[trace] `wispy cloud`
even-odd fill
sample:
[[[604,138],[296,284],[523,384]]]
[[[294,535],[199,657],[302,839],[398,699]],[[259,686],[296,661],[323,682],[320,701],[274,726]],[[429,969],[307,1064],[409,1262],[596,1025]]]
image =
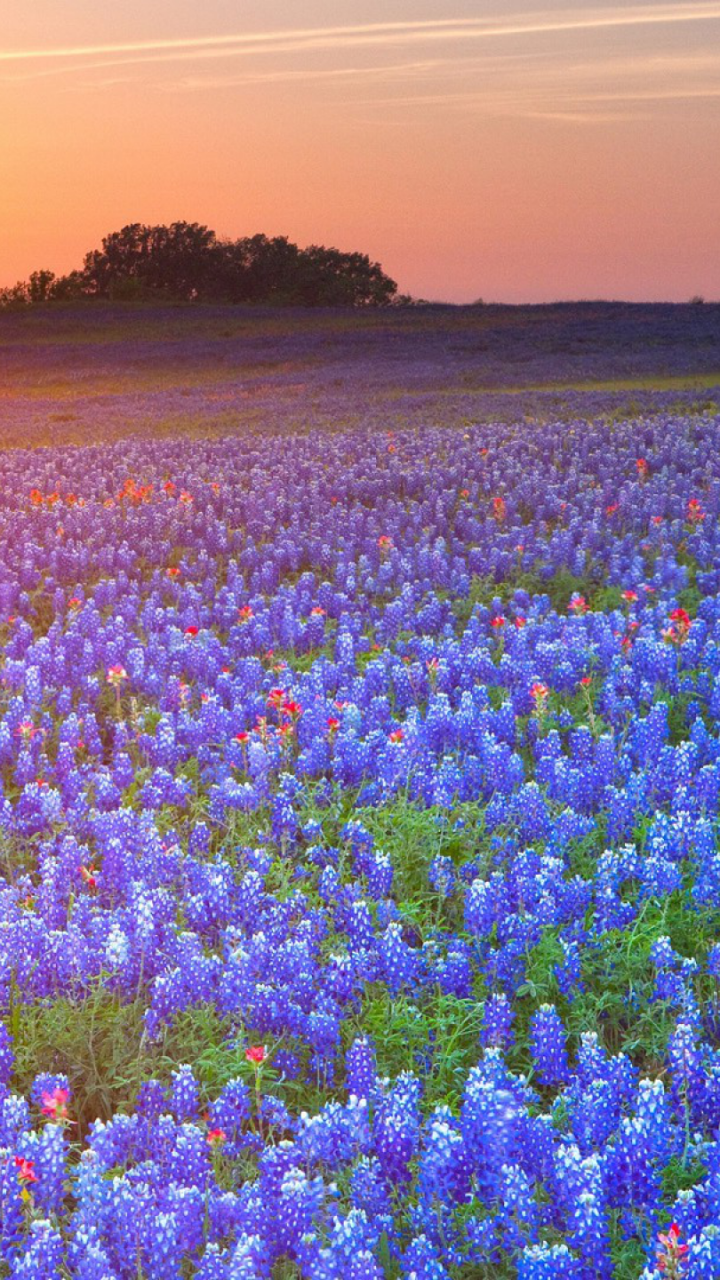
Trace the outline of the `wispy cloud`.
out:
[[[355,47],[361,45],[389,46],[406,43],[491,39],[515,36],[697,22],[720,19],[720,4],[713,0],[692,2],[600,7],[582,12],[570,9],[550,11],[542,16],[520,13],[512,19],[468,18],[401,21],[232,33],[204,36],[9,50],[0,50],[0,64],[36,63],[110,57],[145,61],[155,56],[164,60],[281,52],[300,52],[312,50]]]

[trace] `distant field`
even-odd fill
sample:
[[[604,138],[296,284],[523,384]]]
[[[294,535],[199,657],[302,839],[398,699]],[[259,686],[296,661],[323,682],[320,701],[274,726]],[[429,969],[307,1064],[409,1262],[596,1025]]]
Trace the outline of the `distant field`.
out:
[[[720,317],[720,305],[676,306],[585,303],[523,308],[494,306],[353,312],[174,307],[87,306],[0,313],[0,442],[3,446],[90,442],[132,435],[218,435],[240,431],[267,431],[366,425],[369,429],[509,418],[575,416],[598,411],[592,397],[602,392],[604,410],[635,412],[693,404],[700,392],[702,406],[720,400]]]

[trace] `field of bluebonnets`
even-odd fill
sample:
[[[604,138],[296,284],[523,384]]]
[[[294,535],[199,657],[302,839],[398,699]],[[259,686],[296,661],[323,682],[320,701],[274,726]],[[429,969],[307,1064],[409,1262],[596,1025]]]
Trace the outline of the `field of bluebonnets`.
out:
[[[708,1278],[720,1275],[720,307],[587,307],[520,311],[489,307],[344,317],[212,310],[53,310],[0,315],[0,779],[0,1274],[30,1280],[287,1280]]]

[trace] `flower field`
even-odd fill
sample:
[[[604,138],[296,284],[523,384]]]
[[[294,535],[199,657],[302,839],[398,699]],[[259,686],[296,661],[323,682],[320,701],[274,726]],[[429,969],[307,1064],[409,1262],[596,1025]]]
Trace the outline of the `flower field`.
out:
[[[0,1275],[25,1280],[611,1280],[714,1280],[720,1269],[720,412],[691,388],[646,387],[632,414],[615,390],[552,392],[554,361],[546,355],[546,390],[468,392],[459,374],[442,414],[439,388],[452,355],[419,378],[420,401],[410,408],[397,369],[376,378],[363,424],[363,377],[342,348],[343,391],[313,353],[304,430],[293,424],[303,396],[265,429],[153,432],[150,409],[135,432],[131,391],[87,391],[92,352],[76,389],[59,395],[46,368],[15,407],[32,443],[42,443],[51,395],[59,418],[116,407],[110,430],[95,443],[4,450],[0,463]],[[670,373],[713,373],[702,330],[686,366],[675,351]],[[645,357],[629,346],[624,375],[652,379]],[[609,376],[599,353],[583,375]],[[380,422],[395,386],[392,425]],[[512,341],[502,338],[505,383]]]

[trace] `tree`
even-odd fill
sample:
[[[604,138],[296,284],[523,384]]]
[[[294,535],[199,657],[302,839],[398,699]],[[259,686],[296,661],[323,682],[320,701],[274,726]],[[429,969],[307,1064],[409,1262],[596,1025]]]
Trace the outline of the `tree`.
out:
[[[82,270],[57,279],[51,271],[39,271],[3,295],[3,300],[36,303],[82,297],[133,300],[161,297],[179,301],[224,301],[228,302],[342,306],[388,305],[397,295],[397,285],[366,255],[313,245],[303,250],[283,236],[269,238],[264,233],[236,240],[219,241],[214,231],[201,224],[178,221],[168,225],[129,224],[103,238],[100,248],[85,254]]]
[[[379,264],[370,262],[369,256],[359,253],[342,253],[336,249],[313,245],[301,253],[302,266],[300,296],[298,300],[307,305],[330,305],[353,306],[388,305],[397,291],[397,284],[383,273]]]
[[[56,278],[55,273],[50,270],[45,269],[34,272],[30,275],[28,283],[28,295],[30,303],[45,303],[52,295],[52,288]]]

